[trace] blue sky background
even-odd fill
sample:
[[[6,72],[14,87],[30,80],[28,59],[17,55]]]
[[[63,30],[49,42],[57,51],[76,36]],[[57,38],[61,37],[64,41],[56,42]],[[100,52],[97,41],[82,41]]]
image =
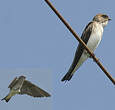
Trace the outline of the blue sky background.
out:
[[[13,97],[7,105],[5,102],[0,102],[0,109],[6,110],[13,109],[24,109],[33,110],[39,109],[43,110],[47,109],[60,110],[77,110],[115,110],[115,106],[114,102],[115,96],[115,86],[111,82],[105,75],[92,59],[88,59],[79,69],[73,77],[71,81],[65,84],[60,81],[62,77],[66,74],[72,62],[76,48],[77,48],[78,42],[73,36],[65,27],[63,24],[54,13],[43,0],[0,0],[0,75],[1,73],[0,82],[0,98],[4,97],[8,93],[8,89],[7,87],[11,80],[16,76],[22,75],[22,74],[26,75],[27,79],[33,82],[37,85],[46,90],[53,95],[51,98],[39,99],[35,99],[28,96],[20,96]],[[114,59],[115,55],[114,44],[115,39],[114,36],[115,20],[115,16],[114,9],[115,11],[114,1],[112,0],[107,1],[103,0],[94,0],[96,1],[89,0],[83,1],[85,0],[59,0],[55,1],[51,0],[54,5],[69,23],[78,34],[80,36],[83,30],[87,23],[91,21],[93,17],[98,13],[105,13],[112,18],[107,27],[105,28],[101,44],[100,44],[95,53],[102,63],[108,70],[115,79],[115,63]]]

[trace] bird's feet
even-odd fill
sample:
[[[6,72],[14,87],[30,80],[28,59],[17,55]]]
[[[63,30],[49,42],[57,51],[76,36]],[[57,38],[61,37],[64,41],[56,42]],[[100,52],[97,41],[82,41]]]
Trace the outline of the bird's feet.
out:
[[[90,54],[90,57],[88,58],[92,58],[94,62],[96,62]],[[100,61],[99,57],[98,59],[97,57],[97,61]],[[94,57],[96,56],[94,55],[96,54],[92,53]]]

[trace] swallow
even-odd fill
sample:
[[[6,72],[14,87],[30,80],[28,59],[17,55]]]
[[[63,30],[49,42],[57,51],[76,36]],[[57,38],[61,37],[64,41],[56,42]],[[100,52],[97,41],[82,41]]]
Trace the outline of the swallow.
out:
[[[92,21],[88,23],[88,24],[85,28],[82,34],[81,38],[87,46],[93,53],[94,51],[98,46],[102,38],[103,33],[104,29],[104,28],[108,23],[108,21],[112,20],[105,14],[97,14],[97,15],[93,17]],[[63,77],[61,81],[69,81],[72,77],[73,75],[77,70],[83,63],[83,62],[87,60],[90,56],[86,50],[85,50],[83,45],[80,42],[75,53],[75,55],[72,63],[68,71],[64,77]]]
[[[8,95],[2,99],[0,100],[5,100],[7,103],[11,98],[11,97],[17,94],[23,95],[24,94],[31,95],[29,96],[36,97],[50,97],[51,95],[42,89],[37,86],[33,84],[29,81],[25,80],[26,77],[24,76],[20,76],[18,79],[17,77],[15,78],[14,79],[10,84],[8,87],[9,89],[10,87],[10,91]]]

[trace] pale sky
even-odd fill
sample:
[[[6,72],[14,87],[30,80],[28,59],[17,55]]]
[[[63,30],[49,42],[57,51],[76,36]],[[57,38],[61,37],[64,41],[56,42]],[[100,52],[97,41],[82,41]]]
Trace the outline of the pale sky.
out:
[[[44,0],[0,0],[0,50],[0,71],[1,75],[0,80],[0,99],[1,99],[8,94],[9,90],[7,87],[14,77],[22,75],[25,75],[28,80],[34,83],[42,88],[48,92],[53,96],[51,98],[35,99],[27,95],[23,96],[18,95],[14,97],[7,103],[3,101],[0,102],[0,109],[5,110],[18,110],[23,109],[30,110],[34,109],[35,110],[71,110],[115,110],[115,106],[114,102],[115,96],[115,88],[114,86],[92,59],[88,59],[78,70],[73,77],[71,81],[66,83],[62,83],[61,80],[68,70],[72,62],[78,43],[78,42],[58,18],[45,2]],[[57,9],[69,23],[78,34],[80,36],[82,32],[85,27],[92,19],[97,13],[103,13],[108,15],[112,19],[105,28],[101,43],[97,49],[96,48],[95,54],[115,79],[115,63],[114,59],[115,53],[114,46],[115,48],[114,40],[115,42],[114,34],[115,16],[114,9],[115,11],[114,1],[112,0],[107,1],[103,0],[94,0],[96,1],[88,0],[87,1],[81,0],[59,0],[55,1],[51,0],[51,1]]]

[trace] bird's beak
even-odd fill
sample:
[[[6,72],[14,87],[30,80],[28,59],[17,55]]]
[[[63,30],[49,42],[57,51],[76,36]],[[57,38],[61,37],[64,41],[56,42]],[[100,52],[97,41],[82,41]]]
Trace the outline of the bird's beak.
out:
[[[113,20],[109,18],[108,20],[111,21],[109,20]]]

